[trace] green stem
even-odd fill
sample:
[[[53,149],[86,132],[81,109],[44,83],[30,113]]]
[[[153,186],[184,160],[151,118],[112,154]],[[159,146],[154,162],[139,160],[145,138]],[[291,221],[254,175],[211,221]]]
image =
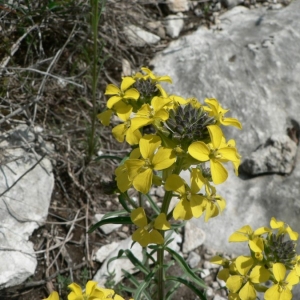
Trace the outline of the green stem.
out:
[[[157,254],[157,260],[159,267],[158,271],[157,272],[158,295],[158,300],[164,300],[165,298],[165,294],[164,287],[165,283],[164,264],[164,249],[163,247],[158,249]],[[170,203],[171,200],[173,195],[173,191],[166,191],[164,197],[161,210],[161,213],[165,213],[167,216]],[[176,166],[173,172],[173,174],[178,174],[180,173],[182,168],[183,158],[179,158],[176,163]],[[160,231],[160,232],[164,238],[164,231]]]

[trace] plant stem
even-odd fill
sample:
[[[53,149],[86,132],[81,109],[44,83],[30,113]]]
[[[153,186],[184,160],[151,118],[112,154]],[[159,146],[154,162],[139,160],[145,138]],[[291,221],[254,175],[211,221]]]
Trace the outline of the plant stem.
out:
[[[163,300],[165,299],[164,286],[165,285],[164,278],[164,265],[163,267],[164,261],[164,248],[159,248],[157,252],[157,260],[159,267],[158,271],[157,272],[157,277],[158,293],[157,300]],[[161,231],[161,234],[164,235],[164,233],[165,232]]]

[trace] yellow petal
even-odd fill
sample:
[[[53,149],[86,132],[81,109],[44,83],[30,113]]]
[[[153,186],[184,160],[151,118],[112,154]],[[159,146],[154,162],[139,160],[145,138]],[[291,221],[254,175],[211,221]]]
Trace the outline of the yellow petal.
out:
[[[251,240],[249,240],[249,245],[250,249],[254,252],[262,252],[264,250],[264,246],[263,241],[261,238],[254,238]]]
[[[151,160],[154,154],[154,153],[161,143],[161,138],[155,135],[146,135],[141,138],[139,143],[141,155],[145,159],[150,158]]]
[[[110,109],[117,103],[122,100],[122,97],[120,96],[112,96],[112,97],[108,99],[107,103],[107,107]]]
[[[221,154],[221,158],[226,160],[233,161],[240,161],[240,160],[238,156],[238,152],[237,154],[236,148],[228,147],[224,148],[222,148],[218,150],[218,153]]]
[[[174,155],[172,150],[166,148],[160,147],[157,152],[154,156],[152,160],[152,164],[154,169],[157,170],[161,170],[166,169],[172,165],[175,161],[176,160],[176,156]]]
[[[158,97],[157,96],[155,97],[151,100],[151,105],[155,111],[159,111],[160,110],[165,106],[172,101],[172,100],[168,98]]]
[[[204,211],[204,208],[203,203],[205,199],[206,198],[200,195],[191,195],[190,204],[191,209],[193,214],[193,217],[198,218],[201,216]]]
[[[262,266],[255,266],[252,270],[250,274],[249,279],[254,283],[261,283],[265,282],[269,279],[270,275],[270,272]]]
[[[200,142],[195,142],[190,145],[188,149],[189,154],[194,158],[200,161],[202,161],[204,162],[209,160],[209,157],[210,151],[208,147],[205,143],[198,141]]]
[[[230,126],[230,125],[239,128],[237,129],[242,129],[242,125],[241,124],[237,119],[233,118],[221,118],[220,121],[221,124],[225,126]]]
[[[191,208],[188,201],[184,199],[181,199],[177,205],[175,207],[173,212],[173,216],[176,221],[178,219],[183,220],[188,220],[192,218],[193,216],[191,209]]]
[[[73,283],[67,286],[69,287],[67,288],[71,289],[72,293],[77,296],[82,296],[82,290],[81,288],[78,284],[74,283]]]
[[[148,223],[146,215],[144,209],[141,207],[138,208],[133,210],[130,215],[132,221],[136,226],[141,227],[145,227]]]
[[[298,240],[298,233],[292,230],[290,226],[289,225],[286,229],[286,231],[288,234],[290,238],[290,239],[295,241]]]
[[[97,282],[93,281],[88,281],[86,285],[86,294],[88,295],[92,295],[97,285]]]
[[[286,279],[286,282],[288,282],[288,286],[291,290],[292,288],[292,286],[298,284],[299,282],[299,276],[298,278],[297,273],[295,270],[291,270]]]
[[[204,183],[204,179],[202,175],[200,170],[195,168],[193,168],[191,174],[191,192],[194,194],[198,193],[199,189],[200,190]]]
[[[288,300],[292,298],[281,298],[281,293],[278,291],[281,290],[281,289],[277,283],[276,285],[274,285],[265,292],[264,297],[265,300]]]
[[[149,232],[143,228],[138,228],[132,235],[132,240],[138,242],[142,247],[146,247],[150,242]]]
[[[256,292],[252,284],[248,282],[241,288],[241,289],[239,293],[241,300],[255,300],[256,298]]]
[[[272,217],[270,223],[271,228],[273,229],[277,229],[284,226],[284,222],[280,221],[277,221],[275,217]]]
[[[53,291],[49,296],[48,298],[42,299],[45,300],[59,300],[59,294],[55,291]]]
[[[126,139],[127,143],[131,145],[135,145],[138,144],[142,136],[141,132],[138,130],[133,131],[131,130],[133,129],[129,128],[126,133]]]
[[[132,88],[128,90],[124,93],[123,98],[125,99],[129,99],[138,100],[139,96],[140,98],[140,93],[138,92],[139,91],[133,88]]]
[[[160,213],[155,220],[154,224],[154,228],[161,230],[169,230],[170,228],[170,223],[167,221],[166,216],[164,213]]]
[[[210,160],[210,165],[212,177],[213,183],[217,185],[222,183],[226,180],[228,176],[228,172],[220,162],[214,159]]]
[[[226,282],[230,275],[229,270],[228,268],[225,268],[220,271],[218,273],[217,277],[221,280],[225,281]]]
[[[106,88],[105,95],[117,95],[122,92],[121,91],[117,86],[116,86],[112,84],[108,84]]]
[[[273,272],[274,276],[278,283],[279,282],[281,281],[284,280],[286,272],[286,270],[285,266],[281,263],[275,263],[273,266]]]
[[[241,275],[246,275],[252,267],[254,262],[252,257],[248,256],[239,256],[236,260],[236,267],[238,271]]]
[[[208,125],[207,128],[209,132],[211,140],[211,144],[212,143],[214,148],[217,149],[218,149],[221,143],[223,135],[222,131],[220,127],[216,125]]]
[[[238,291],[241,287],[243,282],[243,277],[239,275],[233,275],[228,278],[226,282],[226,286],[230,291],[234,293]]]
[[[111,110],[107,110],[103,112],[98,114],[97,117],[100,122],[105,126],[108,126],[110,123],[110,119],[113,113],[113,111]]]
[[[153,119],[142,117],[134,117],[131,121],[131,127],[133,131],[138,130],[138,129],[151,124],[153,121]]]
[[[182,195],[185,193],[185,182],[180,176],[175,174],[171,174],[166,180],[165,185],[165,190],[168,191],[174,191]]]
[[[149,243],[159,244],[163,244],[164,243],[164,239],[160,233],[158,231],[154,229],[155,230],[152,230],[149,234]]]
[[[144,166],[145,162],[143,160],[137,159],[128,159],[125,163],[125,167],[126,165],[129,180],[133,180],[140,172],[141,168]]]
[[[147,194],[149,191],[152,184],[153,170],[148,168],[140,172],[133,180],[132,184],[136,190],[144,194]]]
[[[116,126],[112,129],[112,133],[116,140],[121,143],[125,140],[124,139],[127,129],[127,126],[123,123],[124,124],[120,124]]]
[[[135,83],[135,80],[131,77],[123,77],[121,85],[121,89],[123,92],[129,88],[129,87]]]

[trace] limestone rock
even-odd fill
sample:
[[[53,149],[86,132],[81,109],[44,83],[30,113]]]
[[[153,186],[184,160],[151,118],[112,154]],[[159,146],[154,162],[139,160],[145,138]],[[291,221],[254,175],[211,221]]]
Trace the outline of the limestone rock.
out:
[[[119,224],[106,224],[98,228],[106,234],[108,234],[121,227],[123,225]],[[100,221],[101,221],[104,215],[105,214],[96,214],[94,217],[93,223],[95,224]]]
[[[36,137],[34,132],[28,126],[20,126],[15,129],[0,135],[1,162],[0,183],[0,248],[0,289],[19,284],[26,280],[28,277],[34,274],[37,263],[36,257],[33,249],[33,245],[29,240],[31,233],[45,221],[47,215],[54,183],[51,162],[45,157],[38,163],[41,158],[41,156],[32,151]]]
[[[241,169],[245,172],[251,175],[258,175],[266,173],[290,174],[295,166],[295,162],[297,151],[297,146],[295,142],[290,139],[287,135],[280,135],[274,134],[262,145],[259,146],[257,150],[252,153],[249,158],[246,158],[241,165]]]
[[[160,41],[160,37],[142,29],[134,25],[129,25],[124,28],[124,33],[127,37],[127,38],[132,45],[138,47],[142,47],[148,44],[155,44],[159,42]]]
[[[165,18],[165,21],[166,31],[169,36],[173,38],[177,38],[179,35],[184,26],[183,14],[181,13],[176,14],[178,15],[170,15]]]
[[[151,61],[155,74],[168,74],[173,79],[173,85],[163,85],[168,92],[185,97],[195,97],[203,103],[204,98],[216,97],[225,109],[231,109],[225,116],[238,118],[244,127],[241,131],[233,127],[222,127],[223,132],[228,139],[234,138],[242,158],[248,157],[273,134],[286,135],[287,128],[286,121],[291,118],[299,123],[300,101],[299,78],[300,70],[300,20],[298,16],[300,1],[293,1],[290,5],[278,11],[268,10],[264,7],[252,10],[238,6],[220,16],[222,29],[218,31],[200,27],[196,32],[174,41]],[[242,177],[236,177],[230,165],[226,166],[229,171],[229,179],[224,183],[217,186],[217,191],[227,202],[226,208],[221,215],[206,222],[202,218],[190,220],[206,233],[205,245],[218,251],[248,255],[246,243],[228,243],[228,237],[236,230],[247,224],[255,229],[261,226],[269,226],[270,220],[273,216],[288,223],[295,231],[300,232],[299,216],[300,212],[299,192],[300,188],[300,151],[297,151],[296,163],[293,171],[288,177],[277,174],[259,176],[248,179]]]
[[[200,228],[195,225],[194,223],[188,222],[187,221],[185,228],[184,240],[183,247],[183,253],[187,253],[195,249],[203,244],[205,240],[206,236],[205,232]]]

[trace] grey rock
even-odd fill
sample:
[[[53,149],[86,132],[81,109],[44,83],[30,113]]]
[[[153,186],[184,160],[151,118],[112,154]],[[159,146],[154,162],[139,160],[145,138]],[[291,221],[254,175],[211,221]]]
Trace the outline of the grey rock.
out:
[[[183,245],[183,253],[187,253],[195,249],[203,244],[205,240],[206,236],[205,232],[194,223],[190,222],[187,222],[185,228],[184,240]]]
[[[187,262],[191,268],[196,268],[201,260],[200,254],[199,256],[197,253],[193,251],[189,253],[187,260]]]
[[[254,152],[249,156],[251,157],[245,159],[241,165],[241,169],[247,173],[251,175],[258,175],[266,173],[272,173],[287,174],[291,173],[294,167],[297,153],[297,146],[295,142],[290,139],[287,135],[282,135],[274,134],[262,145]]]
[[[101,263],[107,258],[109,254],[117,248],[119,244],[117,242],[113,242],[110,244],[108,244],[101,247],[96,253],[93,259]]]
[[[209,276],[210,274],[210,270],[208,269],[202,269],[200,275],[201,278],[205,278]]]
[[[160,41],[160,37],[134,25],[129,25],[124,27],[124,33],[132,45],[138,47],[142,47],[148,44],[155,44],[159,42]]]
[[[222,297],[219,295],[215,295],[213,299],[214,300],[228,300],[226,298]]]
[[[29,128],[24,126],[20,126],[8,132],[1,134],[0,139],[1,164],[0,181],[0,249],[0,289],[16,285],[21,283],[34,274],[37,263],[36,256],[32,244],[29,240],[30,235],[36,229],[45,221],[47,215],[54,183],[51,162],[45,157],[38,163],[41,158],[34,150],[35,133]]]
[[[201,26],[196,32],[172,42],[170,46],[152,60],[155,74],[168,74],[173,80],[173,85],[164,85],[167,91],[187,98],[194,96],[202,102],[206,98],[216,97],[224,108],[229,108],[228,117],[238,118],[243,125],[243,131],[229,126],[222,128],[227,139],[235,139],[242,158],[248,157],[273,134],[286,135],[288,118],[295,119],[299,124],[300,101],[299,78],[300,70],[300,32],[300,20],[298,16],[300,1],[293,1],[290,5],[278,11],[267,10],[264,6],[253,11],[239,5],[221,16],[223,31],[213,31]],[[297,150],[296,165],[289,177],[276,174],[260,176],[248,179],[235,176],[230,166],[226,166],[229,171],[229,179],[223,184],[217,186],[217,192],[226,199],[227,207],[221,215],[205,223],[202,217],[190,221],[205,232],[207,237],[204,244],[210,248],[231,253],[248,255],[247,243],[228,243],[229,236],[235,231],[247,224],[255,229],[261,226],[269,226],[271,216],[286,222],[296,231],[300,231],[299,215],[300,211],[299,191],[300,187],[300,151]],[[266,39],[274,40],[269,47],[261,46]],[[248,45],[256,45],[252,49]]]
[[[168,15],[165,19],[165,23],[166,31],[169,36],[173,38],[177,38],[179,35],[184,26],[184,21],[183,19],[184,17],[182,13],[178,13],[177,15]]]

